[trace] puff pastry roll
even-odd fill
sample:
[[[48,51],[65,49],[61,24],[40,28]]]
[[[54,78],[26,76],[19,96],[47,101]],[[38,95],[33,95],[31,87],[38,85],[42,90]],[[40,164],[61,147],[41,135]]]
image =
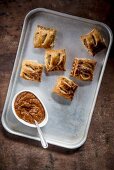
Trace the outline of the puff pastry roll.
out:
[[[58,76],[57,82],[53,90],[54,93],[58,94],[58,95],[70,100],[72,100],[76,89],[77,89],[78,85],[68,78],[64,76],[60,76],[59,78]]]
[[[54,42],[56,34],[56,30],[51,28],[48,28],[38,25],[35,32],[34,37],[34,48],[52,48],[54,46]]]
[[[75,58],[73,62],[72,70],[70,74],[71,76],[76,78],[80,80],[85,80],[83,81],[92,80],[93,78],[93,73],[95,68],[96,62],[95,60],[83,58]]]
[[[41,80],[42,73],[43,69],[43,65],[38,63],[37,61],[33,60],[25,60],[22,62],[22,66],[20,74],[21,77],[27,80],[37,81],[40,82]]]
[[[47,49],[45,53],[45,64],[46,70],[47,72],[54,71],[65,71],[66,56],[65,50],[60,50],[62,49],[57,50]]]
[[[89,53],[89,54],[93,56],[98,52],[105,48],[106,47],[104,38],[103,38],[101,34],[97,29],[93,29],[92,31],[85,35],[83,35],[81,36],[81,40],[85,47]]]

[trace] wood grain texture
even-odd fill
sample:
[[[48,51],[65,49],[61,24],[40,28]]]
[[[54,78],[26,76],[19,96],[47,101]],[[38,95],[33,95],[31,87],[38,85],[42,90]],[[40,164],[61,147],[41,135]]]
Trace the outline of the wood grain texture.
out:
[[[27,139],[12,135],[6,132],[3,128],[0,121],[0,170],[114,170],[114,50],[113,46],[109,58],[99,93],[90,128],[87,140],[85,144],[80,148],[76,150],[69,150],[50,145],[48,150],[44,150],[40,147],[40,143]],[[22,27],[23,21],[26,14],[31,10],[38,7],[42,7],[55,10],[62,12],[83,17],[92,19],[104,22],[110,26],[114,33],[114,1],[108,0],[85,0],[87,1],[79,0],[55,0],[57,1],[50,0],[46,1],[38,0],[0,0],[0,113],[2,113],[4,103],[11,74],[16,54],[17,49]]]

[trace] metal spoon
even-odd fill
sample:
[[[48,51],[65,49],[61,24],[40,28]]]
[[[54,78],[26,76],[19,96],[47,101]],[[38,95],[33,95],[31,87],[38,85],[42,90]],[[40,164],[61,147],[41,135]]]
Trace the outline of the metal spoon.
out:
[[[43,148],[48,148],[48,144],[46,140],[45,139],[43,134],[37,121],[35,119],[34,122],[35,120],[35,124],[37,128],[37,129],[41,142]]]

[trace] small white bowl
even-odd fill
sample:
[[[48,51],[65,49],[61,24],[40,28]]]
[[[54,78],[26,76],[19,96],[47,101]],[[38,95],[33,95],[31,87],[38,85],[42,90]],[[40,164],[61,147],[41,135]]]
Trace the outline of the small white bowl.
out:
[[[34,124],[29,123],[18,117],[18,116],[15,111],[14,107],[14,103],[16,98],[20,93],[24,92],[28,92],[32,93],[36,96],[41,103],[44,108],[45,112],[45,116],[44,120],[38,125],[41,127],[45,126],[48,120],[48,113],[42,101],[40,101],[42,100],[38,98],[40,97],[37,97],[37,95],[33,92],[29,90],[25,90],[18,92],[14,97],[12,101],[12,109],[13,113],[17,119],[19,121],[25,125],[27,126],[36,128],[36,125]]]

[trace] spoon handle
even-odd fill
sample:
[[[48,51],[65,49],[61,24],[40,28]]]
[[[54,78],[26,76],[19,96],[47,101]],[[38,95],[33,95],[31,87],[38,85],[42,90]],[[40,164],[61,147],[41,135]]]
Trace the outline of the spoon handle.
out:
[[[41,130],[37,121],[35,120],[34,120],[39,134],[40,140],[41,138],[41,143],[43,147],[43,148],[47,148],[48,146],[48,144],[45,139]]]

